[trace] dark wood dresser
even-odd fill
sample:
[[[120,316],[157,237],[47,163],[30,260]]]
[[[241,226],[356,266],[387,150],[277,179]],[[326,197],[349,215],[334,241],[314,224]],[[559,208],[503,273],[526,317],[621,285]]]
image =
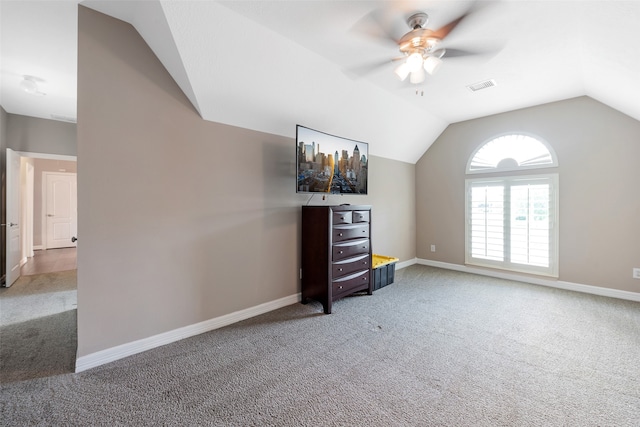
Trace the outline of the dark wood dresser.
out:
[[[331,313],[333,301],[359,291],[366,291],[370,296],[374,290],[371,271],[371,206],[361,205],[342,205],[338,206],[302,206],[302,234],[301,283],[302,303],[306,304],[311,299],[321,302],[327,315]]]

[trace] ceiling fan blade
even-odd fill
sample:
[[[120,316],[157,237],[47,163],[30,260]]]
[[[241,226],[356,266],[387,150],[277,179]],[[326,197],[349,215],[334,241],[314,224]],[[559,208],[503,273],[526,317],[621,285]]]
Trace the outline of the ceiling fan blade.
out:
[[[464,50],[447,48],[446,50],[445,48],[445,53],[442,57],[449,58],[455,58],[469,56],[473,56],[478,55],[483,53],[481,52]]]
[[[346,74],[355,77],[363,77],[374,72],[378,70],[386,67],[400,60],[405,59],[405,56],[393,58],[382,60],[378,60],[348,68],[345,71]]]
[[[383,8],[379,8],[373,10],[362,17],[350,30],[386,45],[397,45],[400,37],[406,30],[406,25],[397,19],[389,10]]]
[[[491,57],[497,54],[502,50],[503,46],[493,43],[492,44],[488,44],[481,48],[476,48],[468,50],[463,49],[449,48],[442,49],[446,52],[444,53],[443,58],[447,59],[452,58],[477,57]]]
[[[437,30],[433,32],[433,35],[441,40],[445,38],[463,19],[469,15],[469,13],[465,13],[465,14],[454,20]]]
[[[490,1],[475,1],[473,5],[464,13],[460,16],[454,20],[443,26],[434,32],[434,36],[440,38],[441,40],[448,36],[459,24],[470,16],[473,15],[482,10],[489,9],[494,5],[494,1]]]

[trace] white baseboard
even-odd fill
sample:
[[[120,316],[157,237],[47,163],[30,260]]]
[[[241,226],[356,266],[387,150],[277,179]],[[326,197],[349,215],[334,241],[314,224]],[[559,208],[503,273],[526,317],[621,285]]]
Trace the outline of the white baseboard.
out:
[[[45,249],[43,245],[34,245],[33,248],[34,252],[36,250],[43,250]]]
[[[413,265],[417,263],[417,258],[415,258],[407,261],[397,262],[396,265],[395,270],[398,270]]]
[[[77,373],[111,362],[145,351],[219,328],[262,314],[296,303],[300,301],[300,294],[296,294],[215,318],[139,340],[96,352],[88,355],[77,358],[75,372]]]
[[[640,293],[626,291],[575,283],[549,279],[519,275],[514,273],[502,272],[492,270],[488,270],[462,265],[448,263],[423,259],[417,259],[417,264],[430,266],[493,277],[511,280],[562,289],[603,296],[633,301],[640,302]]]
[[[299,302],[301,294],[296,294],[205,321],[111,348],[103,350],[77,358],[75,372],[77,373],[111,362],[148,350],[216,329]],[[461,265],[415,258],[410,260],[396,263],[396,270],[408,267],[415,264],[425,265],[463,272],[511,280],[545,286],[615,298],[640,302],[640,293],[631,292],[581,284],[520,275],[516,274],[483,269]]]

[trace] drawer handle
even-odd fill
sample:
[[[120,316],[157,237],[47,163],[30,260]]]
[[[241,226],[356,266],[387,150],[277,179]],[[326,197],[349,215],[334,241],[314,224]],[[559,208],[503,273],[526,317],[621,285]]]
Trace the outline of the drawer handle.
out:
[[[344,251],[339,251],[339,254],[342,254],[343,252]]]
[[[340,284],[339,289],[343,289],[343,286],[341,285]]]
[[[344,217],[343,216],[339,219],[344,220]]]
[[[339,268],[338,271],[343,271],[343,269],[341,268]]]
[[[363,233],[367,232],[365,231],[367,230],[362,230]]]
[[[343,233],[339,233],[338,235],[339,237],[343,236]]]
[[[366,280],[366,277],[361,278],[364,280]]]

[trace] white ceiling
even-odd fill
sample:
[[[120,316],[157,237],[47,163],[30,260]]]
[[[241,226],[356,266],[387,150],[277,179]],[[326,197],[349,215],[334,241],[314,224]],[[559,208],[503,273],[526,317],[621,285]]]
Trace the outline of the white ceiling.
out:
[[[414,163],[450,123],[583,95],[588,95],[640,121],[640,1],[434,1],[287,1],[283,0],[239,1],[116,1],[86,0],[81,4],[131,23],[151,47],[204,119],[292,137],[297,123],[323,131],[369,142],[371,154]],[[76,117],[77,1],[0,1],[1,35],[1,105],[10,113],[58,120]],[[398,56],[397,46],[382,34],[390,34],[396,39],[409,30],[404,19],[417,10],[430,14],[429,28],[437,29],[471,9],[475,10],[443,41],[443,47],[486,53],[468,58],[446,58],[438,73],[417,87],[397,81],[391,59]],[[19,82],[24,74],[39,77],[41,96],[20,92]],[[475,93],[468,90],[467,85],[493,78],[498,85]]]

